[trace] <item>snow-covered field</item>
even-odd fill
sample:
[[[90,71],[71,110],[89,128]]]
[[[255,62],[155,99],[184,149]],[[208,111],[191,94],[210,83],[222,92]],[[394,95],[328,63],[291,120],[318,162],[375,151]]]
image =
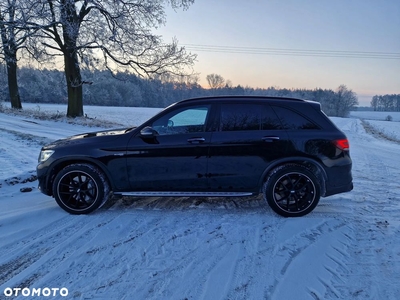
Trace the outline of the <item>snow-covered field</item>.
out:
[[[88,118],[92,118],[98,120],[102,120],[115,123],[122,124],[126,126],[135,126],[139,125],[163,109],[161,108],[130,107],[115,107],[93,106],[84,106],[84,113]],[[66,114],[67,105],[57,104],[43,104],[23,103],[24,110],[31,111],[33,115],[38,113],[51,114],[58,113],[64,115]]]
[[[391,112],[371,111],[354,111],[350,112],[350,117],[371,120],[376,120],[385,121],[388,116],[392,116],[392,121],[399,122],[400,122],[400,112]]]
[[[400,299],[400,143],[382,139],[365,131],[360,118],[333,118],[334,122],[346,133],[350,141],[355,189],[349,193],[323,198],[313,213],[301,218],[287,219],[277,216],[258,198],[216,200],[212,198],[124,198],[89,215],[83,216],[69,215],[59,208],[53,199],[40,193],[33,176],[39,151],[42,144],[65,136],[99,129],[63,122],[45,121],[24,116],[0,115],[0,299],[14,299],[6,296],[20,287],[19,295],[37,290],[68,288],[68,297],[62,297],[59,290],[50,290],[57,295],[42,299],[313,299]],[[84,107],[89,117],[129,126],[137,125],[160,109],[130,108]],[[400,140],[400,122],[395,121],[379,124]],[[23,193],[19,190],[25,187],[33,188],[32,192]],[[59,111],[65,114],[66,107],[60,105]],[[39,105],[42,112],[47,109],[45,105]],[[375,127],[375,120],[368,124]]]

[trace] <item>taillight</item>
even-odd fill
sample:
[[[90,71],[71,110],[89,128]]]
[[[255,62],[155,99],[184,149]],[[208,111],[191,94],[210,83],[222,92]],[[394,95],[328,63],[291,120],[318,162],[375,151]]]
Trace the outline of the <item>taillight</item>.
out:
[[[337,147],[342,150],[349,150],[349,143],[348,139],[341,139],[339,140],[335,140],[334,142],[336,146]]]

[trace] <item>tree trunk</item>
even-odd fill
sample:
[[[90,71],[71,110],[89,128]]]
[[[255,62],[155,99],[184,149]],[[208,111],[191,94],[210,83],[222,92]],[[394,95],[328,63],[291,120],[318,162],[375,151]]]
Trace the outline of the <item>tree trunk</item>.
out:
[[[22,109],[17,79],[17,65],[16,54],[15,57],[9,57],[6,59],[7,65],[8,84],[9,90],[9,94],[10,98],[11,106],[14,109]]]
[[[83,100],[82,85],[82,81],[78,59],[77,55],[71,51],[67,51],[67,53],[64,53],[65,71],[66,80],[67,84],[68,100],[67,117],[78,117],[83,116]]]
[[[63,30],[64,45],[62,46],[64,58],[66,82],[67,82],[68,105],[67,112],[67,117],[78,117],[83,116],[83,102],[82,81],[77,53],[77,40],[79,33],[79,19],[76,12],[75,0],[61,0],[61,18],[64,19],[64,23],[62,24]]]
[[[17,77],[17,59],[16,55],[17,49],[15,45],[15,40],[10,38],[14,36],[14,35],[7,36],[7,30],[4,24],[4,17],[0,12],[0,33],[3,51],[5,58],[7,69],[8,82],[10,102],[11,102],[11,107],[17,109],[22,109],[22,107],[19,92]],[[14,34],[13,30],[10,31]]]

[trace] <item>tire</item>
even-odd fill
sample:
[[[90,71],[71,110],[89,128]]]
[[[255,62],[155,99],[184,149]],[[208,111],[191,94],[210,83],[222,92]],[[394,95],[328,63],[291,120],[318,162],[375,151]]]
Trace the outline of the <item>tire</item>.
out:
[[[61,170],[56,176],[53,183],[53,194],[59,206],[66,211],[72,214],[87,214],[92,212],[98,208],[106,202],[108,198],[110,189],[104,174],[99,169],[92,165],[88,164],[72,164]]]
[[[317,205],[320,199],[320,184],[316,176],[306,168],[299,165],[285,165],[275,169],[270,175],[264,184],[263,189],[264,198],[267,202],[273,211],[282,216],[287,217],[298,217],[303,216],[311,212]]]

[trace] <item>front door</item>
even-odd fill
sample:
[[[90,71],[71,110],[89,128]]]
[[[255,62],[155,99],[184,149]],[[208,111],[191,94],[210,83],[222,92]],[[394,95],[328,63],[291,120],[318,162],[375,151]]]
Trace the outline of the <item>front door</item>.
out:
[[[197,105],[183,108],[179,108],[166,114],[149,124],[154,134],[150,136],[138,134],[130,140],[127,151],[127,167],[130,184],[133,191],[204,191],[207,187],[207,176],[206,178],[208,149],[211,137],[211,132],[206,132],[206,124],[208,115],[210,111],[210,105]]]

